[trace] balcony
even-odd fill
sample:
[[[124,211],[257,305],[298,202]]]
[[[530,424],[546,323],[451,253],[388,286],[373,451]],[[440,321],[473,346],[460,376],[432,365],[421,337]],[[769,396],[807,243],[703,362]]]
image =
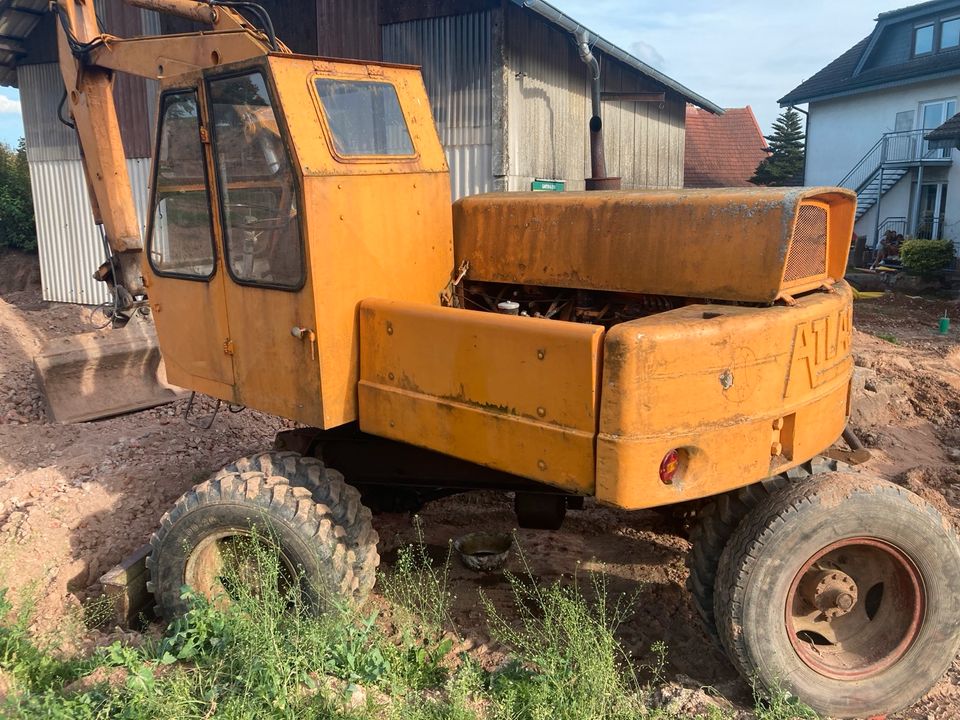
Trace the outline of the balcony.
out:
[[[884,134],[843,179],[837,185],[855,190],[858,194],[857,220],[865,213],[912,168],[936,166],[948,166],[952,164],[951,150],[933,148],[923,137],[929,130],[921,129]]]

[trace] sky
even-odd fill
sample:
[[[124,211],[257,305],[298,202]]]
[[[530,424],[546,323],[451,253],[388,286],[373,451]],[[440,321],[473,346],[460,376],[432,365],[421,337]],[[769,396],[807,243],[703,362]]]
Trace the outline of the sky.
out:
[[[551,0],[552,4],[597,33],[701,95],[725,108],[751,105],[765,135],[781,110],[776,101],[871,32],[877,13],[911,4],[910,0],[806,0],[802,2],[770,0],[593,0]],[[14,146],[23,133],[17,90],[0,87],[0,141]]]
[[[723,107],[751,106],[765,135],[781,110],[776,101],[872,32],[877,13],[913,4],[920,0],[780,0],[549,0],[552,4],[593,31],[661,71],[693,91]]]

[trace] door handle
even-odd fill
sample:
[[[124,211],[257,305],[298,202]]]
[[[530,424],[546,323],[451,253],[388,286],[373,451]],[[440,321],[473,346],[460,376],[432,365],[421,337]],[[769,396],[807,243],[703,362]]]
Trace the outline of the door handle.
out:
[[[291,328],[291,335],[301,341],[305,339],[310,342],[311,352],[311,359],[316,359],[316,336],[313,330],[304,327],[295,326]]]

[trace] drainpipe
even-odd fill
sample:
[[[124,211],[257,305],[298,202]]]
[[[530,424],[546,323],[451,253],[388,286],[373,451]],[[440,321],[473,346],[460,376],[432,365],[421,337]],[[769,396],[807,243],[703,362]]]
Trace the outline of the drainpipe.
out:
[[[588,33],[582,28],[577,28],[573,33],[576,40],[579,54],[582,61],[587,65],[591,72],[591,103],[592,115],[589,122],[591,159],[591,177],[585,180],[586,190],[613,190],[620,189],[621,183],[620,178],[607,177],[606,173],[601,116],[601,89],[600,66],[590,47]]]

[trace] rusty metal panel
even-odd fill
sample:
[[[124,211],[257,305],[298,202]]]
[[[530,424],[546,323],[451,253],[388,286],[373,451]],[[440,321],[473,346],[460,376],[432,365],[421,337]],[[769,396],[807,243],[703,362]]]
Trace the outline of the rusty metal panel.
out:
[[[114,81],[114,96],[126,158],[149,157],[152,153],[152,143],[156,109],[157,82],[118,72]],[[156,12],[139,9],[122,2],[98,2],[97,6],[105,32],[120,37],[135,37],[157,33],[159,26],[159,16]]]
[[[374,60],[381,60],[381,36],[378,16],[379,0],[317,0],[316,9],[318,44],[318,54],[322,56]]]
[[[511,4],[507,6],[505,42],[507,66],[509,176],[507,185],[509,190],[527,190],[535,177],[566,180],[568,189],[580,190],[590,172],[588,120],[590,116],[589,73],[578,54],[570,34],[534,13]],[[608,175],[622,177],[622,188],[682,188],[685,102],[679,94],[666,89],[664,103],[612,100],[603,101],[604,141]],[[640,72],[597,50],[602,66],[602,91],[634,93],[664,92],[665,88]]]
[[[482,12],[416,20],[384,26],[382,32],[384,61],[420,65],[440,140],[444,147],[451,175],[451,188],[454,199],[493,189],[492,160],[493,127],[492,110],[492,12]]]
[[[37,225],[43,297],[47,301],[95,304],[105,301],[109,297],[105,284],[92,279],[92,274],[104,260],[104,251],[99,232],[94,224],[82,165],[79,160],[29,161],[33,199]],[[127,161],[139,222],[143,226],[147,209],[150,159],[127,159]]]
[[[607,333],[604,346],[603,388],[598,443],[597,498],[627,508],[651,507],[712,495],[756,482],[805,462],[838,439],[846,423],[852,367],[852,293],[844,281],[838,281],[829,293],[814,293],[799,299],[796,305],[761,308],[709,305],[694,305],[618,325]],[[671,484],[660,482],[659,466],[670,450],[680,451],[680,469]]]
[[[596,326],[384,300],[364,300],[360,307],[360,427],[369,432],[459,457],[492,468],[578,492],[591,493],[594,486],[594,439],[596,433],[600,352],[604,329]]]
[[[273,23],[276,36],[295,53],[313,55],[324,54],[335,56],[341,54],[318,51],[318,38],[317,15],[324,19],[320,14],[320,6],[328,4],[320,0],[260,0],[257,4],[263,6],[269,14]],[[152,31],[148,34],[176,34],[202,31],[210,27],[175,15],[165,13],[158,16],[158,31]],[[340,30],[337,26],[326,27],[321,24],[322,35],[336,36]],[[340,22],[352,22],[352,16],[339,16],[335,19]],[[346,0],[338,0],[338,4],[345,8],[352,7]],[[379,38],[379,31],[375,22],[371,32]],[[356,6],[361,9],[364,2],[357,2]]]
[[[468,279],[499,282],[664,295],[742,302],[772,302],[786,290],[793,295],[843,277],[856,200],[853,192],[836,188],[736,188],[680,191],[656,190],[620,192],[491,194],[463,199],[454,204],[455,263],[469,262]],[[828,263],[826,274],[792,280],[786,287],[783,278],[799,209],[812,201],[827,210],[829,234],[819,237]]]

